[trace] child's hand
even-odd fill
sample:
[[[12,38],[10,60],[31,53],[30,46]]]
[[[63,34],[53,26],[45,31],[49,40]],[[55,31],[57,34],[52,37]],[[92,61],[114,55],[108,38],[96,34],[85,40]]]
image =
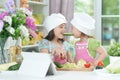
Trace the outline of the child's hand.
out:
[[[94,66],[95,67],[96,67],[98,63],[96,60],[93,64]]]
[[[100,67],[104,67],[104,65],[103,61],[98,61],[100,62],[96,61],[95,60],[94,65],[95,67],[100,66]]]
[[[60,53],[60,56],[59,56],[61,60],[65,59],[66,58],[66,54],[64,53]]]
[[[96,67],[96,69],[103,69],[104,65],[103,61],[99,61]]]
[[[65,59],[67,55],[66,56],[66,52],[62,49],[58,48],[56,48],[52,50],[52,53],[55,55],[60,56],[58,57],[62,60]]]

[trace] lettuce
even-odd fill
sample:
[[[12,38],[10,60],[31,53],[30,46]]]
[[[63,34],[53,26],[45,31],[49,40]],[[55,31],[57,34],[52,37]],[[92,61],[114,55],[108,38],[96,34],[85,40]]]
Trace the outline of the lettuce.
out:
[[[118,74],[120,73],[120,60],[118,60],[108,65],[106,68],[107,69],[109,73]]]

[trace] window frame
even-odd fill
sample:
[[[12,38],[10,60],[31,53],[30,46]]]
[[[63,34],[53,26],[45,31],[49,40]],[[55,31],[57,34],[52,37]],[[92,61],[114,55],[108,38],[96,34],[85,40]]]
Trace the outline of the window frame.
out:
[[[101,41],[102,44],[102,18],[116,17],[119,18],[119,35],[120,33],[120,0],[119,1],[119,15],[102,15],[102,0],[94,0],[94,17],[96,21],[95,26],[96,26],[95,33],[95,37]],[[119,36],[118,35],[119,39],[118,41],[120,42],[120,35]],[[104,46],[108,46],[110,45],[106,45]]]

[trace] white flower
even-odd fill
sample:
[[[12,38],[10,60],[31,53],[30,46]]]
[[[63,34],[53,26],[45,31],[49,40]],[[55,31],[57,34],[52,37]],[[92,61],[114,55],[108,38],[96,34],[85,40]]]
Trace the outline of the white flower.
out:
[[[26,8],[20,8],[20,11],[24,12],[22,13],[29,15],[27,16],[32,16],[32,12]]]
[[[9,27],[6,28],[6,30],[12,34],[14,34],[15,31],[14,28],[9,26]]]
[[[4,24],[4,23],[1,19],[0,21],[0,33],[2,31]]]
[[[9,16],[5,16],[3,20],[6,22],[8,22],[10,25],[11,27],[12,22],[12,18]]]
[[[28,37],[29,37],[29,32],[27,28],[23,25],[19,26],[20,31],[21,35],[21,36]]]

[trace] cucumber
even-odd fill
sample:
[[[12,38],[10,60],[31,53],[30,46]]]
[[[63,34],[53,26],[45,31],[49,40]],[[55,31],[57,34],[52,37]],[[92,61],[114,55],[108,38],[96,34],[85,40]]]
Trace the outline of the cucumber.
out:
[[[62,68],[64,66],[62,64],[58,62],[54,62],[54,63],[58,68]]]
[[[11,66],[7,69],[10,71],[18,70],[20,68],[21,64],[16,64]]]
[[[96,69],[103,69],[103,67],[101,66],[96,66]]]

